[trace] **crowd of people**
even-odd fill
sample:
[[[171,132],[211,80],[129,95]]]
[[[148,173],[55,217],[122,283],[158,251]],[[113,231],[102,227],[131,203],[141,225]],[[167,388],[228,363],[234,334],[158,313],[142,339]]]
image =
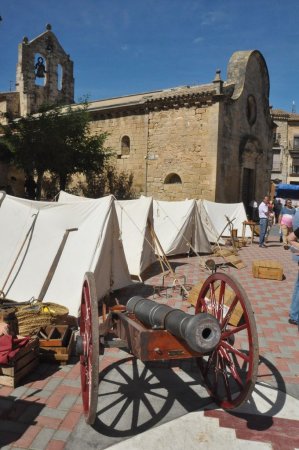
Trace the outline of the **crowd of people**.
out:
[[[270,229],[274,223],[279,224],[280,240],[285,250],[291,250],[293,254],[293,258],[299,267],[299,208],[293,204],[291,199],[286,199],[283,205],[280,199],[270,200],[269,196],[265,196],[258,206],[256,201],[251,203],[252,209],[256,208],[255,214],[259,222],[259,248],[267,248],[266,244]],[[289,313],[289,324],[298,326],[299,331],[299,271],[298,274],[293,291]]]

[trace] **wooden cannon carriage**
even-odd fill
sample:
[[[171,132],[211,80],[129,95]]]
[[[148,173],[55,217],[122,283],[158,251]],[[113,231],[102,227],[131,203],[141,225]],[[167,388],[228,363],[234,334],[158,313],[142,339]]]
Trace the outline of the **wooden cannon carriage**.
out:
[[[106,347],[111,346],[111,336],[115,338],[112,346],[125,347],[136,357],[143,361],[159,361],[195,358],[204,383],[209,393],[223,409],[232,409],[241,405],[250,397],[256,381],[258,366],[258,341],[255,320],[250,303],[244,290],[234,278],[223,273],[216,272],[209,276],[204,282],[199,292],[194,315],[188,314],[180,310],[139,297],[132,297],[126,305],[117,305],[111,308],[106,318],[100,324],[94,278],[92,273],[86,273],[82,293],[80,322],[80,333],[77,338],[77,352],[80,356],[83,407],[86,423],[93,424],[96,418],[98,395],[99,355],[103,354]]]

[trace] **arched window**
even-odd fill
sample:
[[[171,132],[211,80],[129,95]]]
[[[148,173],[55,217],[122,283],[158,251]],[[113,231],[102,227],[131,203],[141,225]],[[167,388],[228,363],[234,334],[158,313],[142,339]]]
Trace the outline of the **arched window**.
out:
[[[57,89],[60,90],[62,89],[62,82],[63,70],[61,65],[59,63],[57,66]]]
[[[180,184],[182,183],[181,179],[179,175],[175,173],[170,173],[172,174],[167,175],[164,181],[164,184]]]
[[[121,154],[122,156],[131,154],[130,153],[130,138],[127,136],[123,136],[121,142]]]
[[[46,72],[47,74],[46,67],[46,61],[44,57],[41,54],[37,53],[36,55],[35,53],[34,64],[35,84],[40,86],[44,86],[46,83]]]

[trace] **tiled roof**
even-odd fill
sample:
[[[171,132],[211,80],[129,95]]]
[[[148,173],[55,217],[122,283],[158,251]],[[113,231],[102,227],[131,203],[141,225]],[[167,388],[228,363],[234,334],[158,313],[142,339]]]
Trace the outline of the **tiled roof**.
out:
[[[279,118],[279,117],[288,119],[290,121],[292,120],[299,121],[299,114],[295,113],[291,113],[284,110],[278,109],[272,109],[271,111],[271,115],[274,117]]]
[[[215,90],[215,86],[212,84],[207,84],[203,85],[189,86],[184,86],[149,92],[125,96],[94,101],[88,103],[88,109],[91,110],[102,109],[114,107],[118,107],[134,105],[140,105],[150,101],[160,100],[165,99],[200,94],[212,94]]]

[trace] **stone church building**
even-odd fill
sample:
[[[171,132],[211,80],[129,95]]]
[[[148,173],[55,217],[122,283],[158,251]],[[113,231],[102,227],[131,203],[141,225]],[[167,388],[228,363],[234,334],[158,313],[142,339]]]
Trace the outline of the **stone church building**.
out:
[[[216,71],[215,78],[208,84],[193,86],[184,86],[114,98],[89,102],[88,107],[92,119],[91,132],[109,132],[106,145],[116,152],[115,162],[120,170],[132,172],[134,177],[134,188],[137,193],[165,200],[197,199],[202,198],[218,202],[243,202],[247,206],[252,199],[260,200],[269,191],[272,165],[272,141],[273,125],[269,108],[269,76],[265,60],[258,50],[234,52],[228,63],[226,80],[222,80],[220,70]],[[0,93],[0,111],[9,113],[13,117],[19,117],[36,111],[43,102],[62,100],[68,104],[73,103],[74,93],[73,63],[62,48],[48,24],[46,31],[30,42],[26,37],[19,46],[16,92]],[[2,164],[0,171],[0,184],[7,184],[9,173]]]

